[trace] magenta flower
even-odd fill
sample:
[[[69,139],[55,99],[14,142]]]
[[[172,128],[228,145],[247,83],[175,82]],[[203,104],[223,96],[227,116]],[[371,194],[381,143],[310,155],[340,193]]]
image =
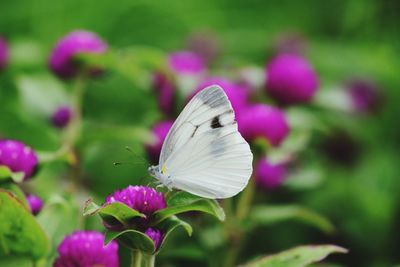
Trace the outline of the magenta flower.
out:
[[[172,121],[166,120],[168,121],[162,121],[153,126],[152,132],[155,137],[155,140],[150,144],[146,145],[146,150],[151,162],[156,163],[158,163],[159,157],[164,140],[173,124],[173,121]]]
[[[9,55],[8,51],[8,47],[6,41],[2,38],[0,36],[0,70],[4,68],[8,62]]]
[[[279,146],[289,133],[289,126],[284,113],[277,108],[263,104],[255,104],[243,110],[239,113],[237,117],[238,127],[240,132],[245,139],[250,142],[257,138],[265,138],[271,144],[274,146]]]
[[[220,53],[220,45],[219,41],[215,35],[211,33],[203,32],[199,32],[190,36],[187,41],[187,46],[189,50],[190,50],[201,57],[205,62],[210,62],[217,58]]]
[[[308,43],[304,36],[300,33],[294,32],[285,32],[278,35],[273,43],[273,48],[275,53],[278,54],[293,54],[302,55],[308,48]]]
[[[193,93],[189,96],[188,101],[196,94],[203,89],[209,86],[214,85],[219,85],[223,89],[231,103],[236,115],[238,114],[248,105],[248,92],[247,88],[227,79],[220,77],[210,77],[201,83]]]
[[[194,53],[189,51],[178,51],[180,52],[171,53],[168,58],[168,64],[170,68],[174,73],[179,74],[197,74],[205,71],[206,67],[204,62],[202,58]]]
[[[108,245],[104,245],[104,234],[94,231],[77,231],[72,234],[65,237],[58,247],[58,256],[53,265],[55,267],[92,267],[96,266],[109,267],[119,267],[118,245],[115,241],[111,241]]]
[[[155,245],[156,251],[159,248],[163,240],[164,236],[164,234],[159,230],[152,228],[148,228],[145,232],[146,235],[152,239]]]
[[[360,113],[372,113],[378,110],[381,103],[381,94],[379,89],[377,85],[372,81],[367,79],[356,78],[347,82],[346,88],[350,96],[353,107],[354,110]]]
[[[30,207],[31,211],[33,215],[37,215],[41,210],[43,206],[43,202],[38,196],[31,194],[27,194],[26,197],[26,199]]]
[[[73,115],[72,109],[68,106],[59,106],[53,114],[52,113],[51,121],[54,126],[58,128],[63,128],[68,125]]]
[[[287,170],[285,164],[273,164],[269,162],[265,157],[257,162],[255,169],[255,176],[257,185],[264,189],[269,190],[273,190],[281,186],[287,175]]]
[[[26,146],[21,142],[14,140],[0,140],[0,166],[3,165],[8,167],[11,171],[16,172],[24,172],[24,181],[30,177],[34,174],[38,164],[38,159],[34,151],[30,147]]]
[[[121,190],[115,191],[112,195],[107,196],[105,204],[108,204],[116,202],[120,202],[125,204],[131,208],[136,210],[146,215],[147,219],[156,211],[162,209],[166,207],[166,203],[163,194],[150,187],[144,186],[129,186],[126,188]]]
[[[169,115],[173,112],[174,106],[175,91],[175,87],[172,81],[166,75],[161,72],[157,72],[154,74],[153,81],[153,87],[157,95],[159,108],[164,114]]]
[[[75,56],[82,53],[99,54],[105,53],[108,47],[95,33],[81,30],[71,32],[58,41],[51,54],[49,61],[49,66],[52,71],[57,75],[62,78],[71,78],[77,75],[81,69],[77,63],[74,59]],[[89,72],[93,74],[99,73],[100,70],[98,66],[89,66]]]
[[[319,86],[319,80],[314,70],[307,60],[299,56],[291,54],[282,54],[274,58],[266,68],[267,82],[266,87],[269,94],[277,101],[282,104],[289,104],[306,103],[311,101]]]

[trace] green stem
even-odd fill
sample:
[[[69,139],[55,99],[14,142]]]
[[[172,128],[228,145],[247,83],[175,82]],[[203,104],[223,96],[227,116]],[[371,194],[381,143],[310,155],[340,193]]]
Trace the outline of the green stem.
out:
[[[155,265],[155,255],[153,254],[144,254],[144,267],[154,267]]]
[[[142,254],[140,250],[132,250],[131,253],[131,267],[141,267],[142,265],[141,266],[142,260]]]

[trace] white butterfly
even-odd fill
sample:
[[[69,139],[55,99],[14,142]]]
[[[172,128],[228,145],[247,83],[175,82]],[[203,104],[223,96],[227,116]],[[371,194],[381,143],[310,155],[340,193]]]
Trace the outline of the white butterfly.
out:
[[[149,167],[149,173],[170,189],[177,188],[202,197],[214,199],[228,198],[237,194],[245,188],[252,173],[252,162],[253,156],[248,143],[244,139],[238,131],[231,104],[222,88],[216,85],[208,87],[197,93],[185,107],[172,126],[163,144],[160,156],[159,165]]]

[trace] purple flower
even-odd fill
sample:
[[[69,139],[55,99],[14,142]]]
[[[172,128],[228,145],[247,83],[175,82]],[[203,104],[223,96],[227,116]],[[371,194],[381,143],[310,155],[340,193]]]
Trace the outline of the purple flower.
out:
[[[188,49],[200,56],[206,62],[210,62],[217,58],[220,53],[220,44],[217,38],[214,34],[205,32],[199,32],[190,36],[187,41],[187,45]]]
[[[108,47],[96,34],[88,31],[78,30],[79,31],[74,31],[68,34],[58,41],[51,54],[49,61],[49,66],[51,70],[61,78],[71,78],[77,75],[80,69],[77,63],[74,59],[75,56],[81,53],[100,54],[105,53]],[[98,73],[100,70],[98,66],[89,66],[89,72],[93,74]]]
[[[372,113],[378,110],[381,103],[381,96],[380,91],[377,85],[373,81],[366,79],[359,78],[355,78],[347,82],[346,88],[350,96],[353,107],[354,110],[360,113]]]
[[[38,164],[38,159],[34,151],[30,147],[26,146],[21,142],[14,140],[0,140],[0,164],[8,167],[11,171],[16,172],[24,172],[24,180],[30,177],[34,174]]]
[[[267,83],[266,85],[268,93],[281,104],[286,104],[306,103],[311,101],[319,86],[319,81],[317,76],[312,67],[307,60],[299,56],[291,54],[282,54],[274,58],[267,67],[266,71],[267,75]]]
[[[8,51],[8,47],[6,41],[2,38],[0,36],[0,70],[4,68],[6,65],[8,61],[9,54]]]
[[[156,72],[154,75],[153,80],[153,87],[158,97],[158,104],[160,109],[164,114],[169,115],[173,112],[174,104],[175,91],[175,87],[171,80],[164,73],[160,72]]]
[[[173,121],[166,120],[168,121],[162,121],[158,123],[153,127],[152,131],[155,137],[155,139],[153,143],[146,145],[146,150],[151,162],[156,163],[157,163],[159,159],[159,155],[161,151],[162,145],[169,131],[173,124]]]
[[[153,240],[156,250],[158,249],[162,242],[164,237],[164,234],[159,230],[152,228],[148,228],[145,232],[145,234]]]
[[[178,51],[180,52],[171,53],[168,58],[168,64],[171,70],[177,74],[197,74],[205,71],[206,67],[204,62],[202,58],[194,53],[189,51]]]
[[[287,175],[287,170],[285,164],[273,164],[269,162],[266,158],[265,158],[258,161],[255,168],[255,173],[256,183],[261,187],[268,190],[272,190],[277,188],[281,186]]]
[[[63,128],[66,126],[67,126],[71,119],[73,114],[72,109],[68,106],[59,106],[53,114],[52,113],[51,121],[54,126],[58,128]]]
[[[236,115],[239,114],[248,104],[248,89],[236,83],[227,79],[220,77],[210,77],[199,85],[195,91],[189,96],[188,101],[197,93],[207,87],[213,85],[219,85],[223,89],[231,103]]]
[[[55,267],[92,267],[96,266],[109,267],[119,267],[118,245],[115,241],[111,241],[108,245],[104,245],[104,234],[94,231],[76,231],[70,235],[66,236],[58,247],[58,256],[53,265]]]
[[[120,202],[125,204],[131,208],[136,210],[146,215],[147,219],[156,211],[165,208],[166,204],[163,194],[150,187],[144,186],[128,186],[127,188],[120,190],[116,191],[111,195],[107,196],[106,200],[106,204],[108,204],[116,202]]]
[[[293,32],[286,32],[279,34],[273,43],[273,48],[275,53],[278,54],[293,54],[302,55],[307,50],[308,46],[307,40],[304,37],[301,33]]]
[[[285,115],[282,111],[277,108],[263,104],[257,104],[250,106],[239,113],[237,117],[238,127],[240,132],[245,139],[249,142],[257,138],[264,138],[270,142],[274,146],[278,146],[285,139],[289,132],[289,127]]]
[[[38,196],[31,194],[27,194],[26,197],[26,199],[30,207],[31,211],[33,215],[37,215],[41,210],[43,206],[43,202]]]

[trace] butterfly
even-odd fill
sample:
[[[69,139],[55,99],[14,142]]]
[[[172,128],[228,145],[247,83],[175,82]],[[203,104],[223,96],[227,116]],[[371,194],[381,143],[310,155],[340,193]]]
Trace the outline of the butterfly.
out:
[[[252,165],[253,155],[248,144],[238,131],[233,109],[224,91],[220,86],[212,85],[198,92],[185,107],[170,129],[162,146],[158,165],[149,167],[149,173],[170,189],[179,189],[204,198],[217,199],[229,198],[241,192],[246,186],[252,173]]]

